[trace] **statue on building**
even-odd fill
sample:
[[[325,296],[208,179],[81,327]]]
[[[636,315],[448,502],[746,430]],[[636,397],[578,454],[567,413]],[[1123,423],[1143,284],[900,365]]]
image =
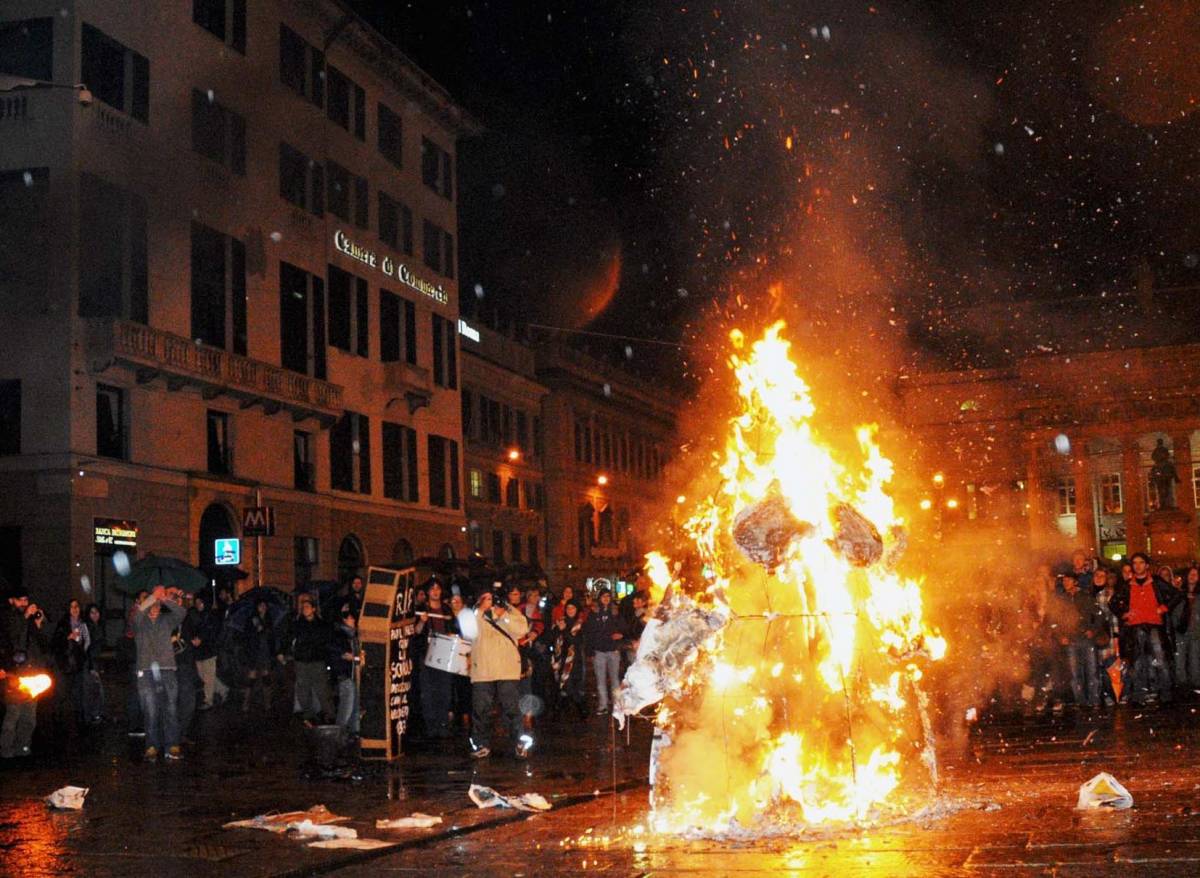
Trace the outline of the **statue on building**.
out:
[[[1174,487],[1180,480],[1171,457],[1171,451],[1165,447],[1163,438],[1159,438],[1151,455],[1153,463],[1150,474],[1151,481],[1155,489],[1158,501],[1157,508],[1163,509],[1175,508]]]

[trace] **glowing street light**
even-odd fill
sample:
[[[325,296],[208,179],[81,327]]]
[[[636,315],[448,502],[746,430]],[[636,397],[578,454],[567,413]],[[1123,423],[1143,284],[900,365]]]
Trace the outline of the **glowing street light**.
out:
[[[507,451],[507,457],[509,461],[514,462],[519,461],[521,457],[521,453],[519,449],[514,448]]]
[[[597,478],[597,484],[602,487],[607,485],[609,481],[608,477],[604,474],[600,474]]]

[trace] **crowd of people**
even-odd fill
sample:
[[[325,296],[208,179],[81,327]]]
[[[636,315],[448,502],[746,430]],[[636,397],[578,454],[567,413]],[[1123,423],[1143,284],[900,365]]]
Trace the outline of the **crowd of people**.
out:
[[[71,600],[53,625],[24,589],[11,589],[0,609],[0,683],[4,691],[4,718],[0,728],[0,758],[30,755],[40,703],[56,723],[81,734],[114,718],[104,682],[123,681],[126,691],[123,719],[132,738],[144,738],[143,760],[179,761],[200,727],[197,714],[221,706],[257,716],[271,712],[290,681],[291,710],[308,726],[336,726],[348,746],[357,740],[362,712],[358,668],[362,657],[357,628],[364,597],[363,578],[356,576],[330,596],[303,592],[291,597],[259,588],[237,599],[227,587],[193,594],[160,586],[138,594],[130,606],[123,635],[106,652],[100,608]],[[465,583],[445,584],[433,576],[416,594],[409,732],[410,744],[442,746],[459,735],[476,758],[490,756],[494,713],[503,721],[511,752],[523,758],[533,746],[535,727],[561,719],[582,719],[589,708],[589,679],[593,681],[595,713],[604,715],[645,624],[646,598],[639,591],[616,603],[607,589],[577,596],[568,585],[557,596],[546,594],[542,585],[496,585],[475,595]],[[443,670],[425,661],[437,637],[466,636],[472,643],[469,675]],[[43,700],[11,683],[41,672],[54,684]],[[462,628],[466,618],[476,622],[467,633]]]
[[[1178,569],[1165,565],[1155,566],[1148,555],[1138,551],[1119,564],[1107,565],[1078,550],[1056,575],[1051,565],[1041,565],[1025,593],[1016,626],[1029,659],[1029,675],[1023,682],[1021,698],[1031,709],[1063,710],[1068,707],[1087,711],[1122,704],[1168,703],[1200,693],[1200,564]]]

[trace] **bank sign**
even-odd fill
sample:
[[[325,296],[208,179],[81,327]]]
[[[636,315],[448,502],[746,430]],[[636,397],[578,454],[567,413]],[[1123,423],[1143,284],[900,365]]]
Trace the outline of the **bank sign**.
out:
[[[136,521],[101,518],[95,518],[93,530],[94,538],[94,550],[97,554],[110,555],[119,550],[137,550],[138,526]]]
[[[334,246],[338,251],[363,264],[382,273],[387,277],[394,278],[409,287],[442,304],[447,304],[450,300],[444,286],[426,281],[413,273],[407,263],[399,263],[388,256],[379,256],[374,252],[353,241],[339,229],[334,234]]]

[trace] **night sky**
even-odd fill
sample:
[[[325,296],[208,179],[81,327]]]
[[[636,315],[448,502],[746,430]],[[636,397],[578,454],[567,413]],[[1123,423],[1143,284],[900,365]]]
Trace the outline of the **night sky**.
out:
[[[461,247],[464,311],[481,289],[484,304],[503,303],[519,320],[685,342],[708,331],[717,312],[756,320],[789,311],[821,338],[853,326],[861,339],[921,345],[961,319],[963,305],[1118,296],[1133,289],[1139,265],[1150,264],[1160,287],[1200,284],[1200,139],[1195,105],[1200,96],[1200,2],[1154,0],[1139,4],[1074,0],[878,2],[600,3],[401,3],[360,1],[352,5],[452,92],[489,132],[461,146]],[[656,359],[646,345],[633,345],[633,358]]]

